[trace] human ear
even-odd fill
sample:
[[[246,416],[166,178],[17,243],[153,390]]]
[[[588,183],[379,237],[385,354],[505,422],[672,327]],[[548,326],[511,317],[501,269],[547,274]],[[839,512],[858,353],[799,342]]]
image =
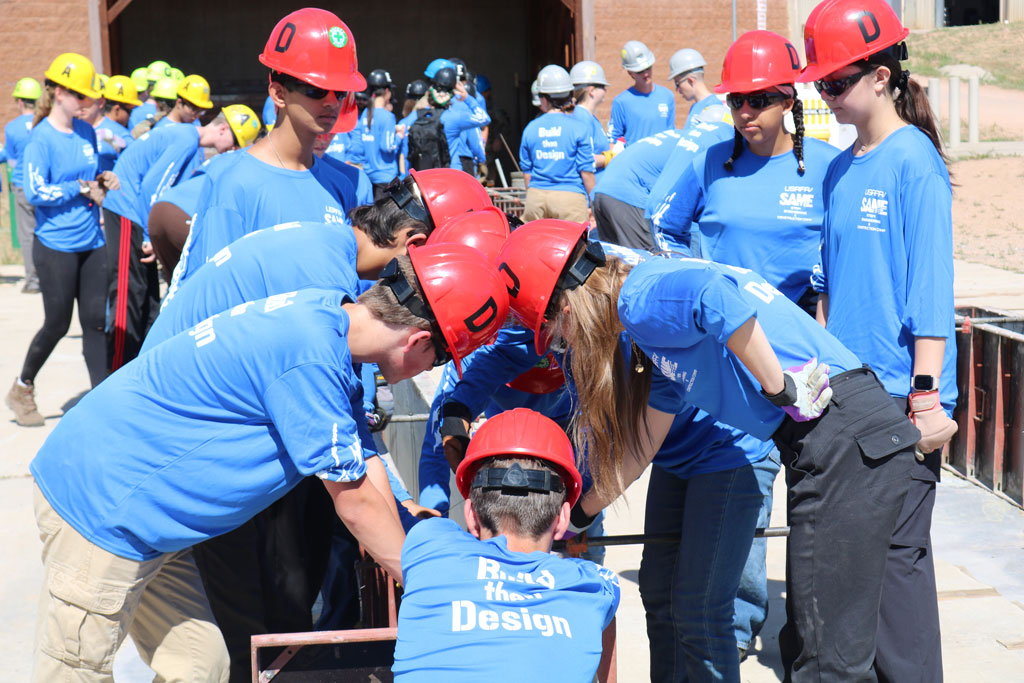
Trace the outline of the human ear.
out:
[[[571,509],[568,501],[564,501],[558,515],[553,524],[553,540],[561,540],[564,536],[569,526]]]
[[[481,526],[477,517],[476,516],[470,499],[467,498],[464,502],[464,515],[468,532],[479,539],[481,535]]]
[[[277,82],[271,81],[268,86],[268,93],[277,108],[281,108],[285,107],[284,94],[285,90],[284,86]]]
[[[427,241],[427,235],[422,233],[410,234],[413,228],[410,228],[405,230],[405,244],[407,248],[411,245],[422,246]]]

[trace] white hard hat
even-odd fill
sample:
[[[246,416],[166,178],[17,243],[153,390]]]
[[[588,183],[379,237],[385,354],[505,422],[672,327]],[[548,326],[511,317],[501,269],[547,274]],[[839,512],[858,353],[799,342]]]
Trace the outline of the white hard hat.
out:
[[[602,67],[598,63],[588,60],[584,60],[579,62],[572,67],[569,73],[571,79],[574,86],[580,86],[593,84],[607,86],[609,85]]]
[[[655,62],[655,58],[652,52],[644,43],[634,40],[629,40],[624,46],[621,52],[622,64],[627,71],[634,72],[638,72],[643,71],[651,67]]]
[[[573,88],[573,84],[569,74],[565,69],[560,66],[554,65],[547,65],[540,70],[537,77],[538,91],[541,94],[563,97],[571,94]]]
[[[669,60],[670,75],[668,80],[673,80],[679,75],[703,68],[707,64],[702,55],[696,50],[688,48],[684,48],[674,53]]]
[[[532,106],[537,107],[541,107],[541,101],[539,95],[539,90],[538,81],[534,80],[531,85],[530,89],[531,95],[531,102]]]

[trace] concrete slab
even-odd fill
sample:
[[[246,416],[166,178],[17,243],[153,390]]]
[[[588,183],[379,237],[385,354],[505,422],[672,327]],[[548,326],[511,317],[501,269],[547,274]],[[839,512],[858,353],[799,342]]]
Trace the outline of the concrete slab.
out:
[[[1024,274],[992,267],[987,265],[954,260],[955,290],[955,302],[957,306],[977,306],[1019,313],[1024,313]]]

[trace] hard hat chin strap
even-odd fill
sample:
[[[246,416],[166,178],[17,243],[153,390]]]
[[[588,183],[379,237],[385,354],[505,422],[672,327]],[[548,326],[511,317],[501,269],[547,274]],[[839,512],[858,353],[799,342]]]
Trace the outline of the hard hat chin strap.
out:
[[[549,471],[543,470],[524,470],[518,463],[514,463],[508,468],[498,468],[490,467],[479,470],[474,477],[471,488],[481,488],[485,490],[499,489],[503,495],[511,495],[526,496],[529,492],[548,493],[559,493],[565,491],[565,486],[560,476]]]
[[[395,204],[412,218],[425,224],[432,229],[435,227],[432,219],[423,201],[418,187],[412,181],[412,190],[404,181],[395,180],[384,190]]]
[[[416,316],[436,324],[435,318],[428,306],[416,293],[414,288],[407,280],[399,267],[397,259],[392,259],[380,274],[380,280],[386,284],[394,294],[399,305],[403,306]]]

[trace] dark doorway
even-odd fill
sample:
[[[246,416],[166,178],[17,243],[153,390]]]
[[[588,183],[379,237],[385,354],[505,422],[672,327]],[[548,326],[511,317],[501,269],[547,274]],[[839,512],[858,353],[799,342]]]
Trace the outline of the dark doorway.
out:
[[[999,22],[999,0],[946,0],[945,4],[946,12],[946,26],[961,26]]]

